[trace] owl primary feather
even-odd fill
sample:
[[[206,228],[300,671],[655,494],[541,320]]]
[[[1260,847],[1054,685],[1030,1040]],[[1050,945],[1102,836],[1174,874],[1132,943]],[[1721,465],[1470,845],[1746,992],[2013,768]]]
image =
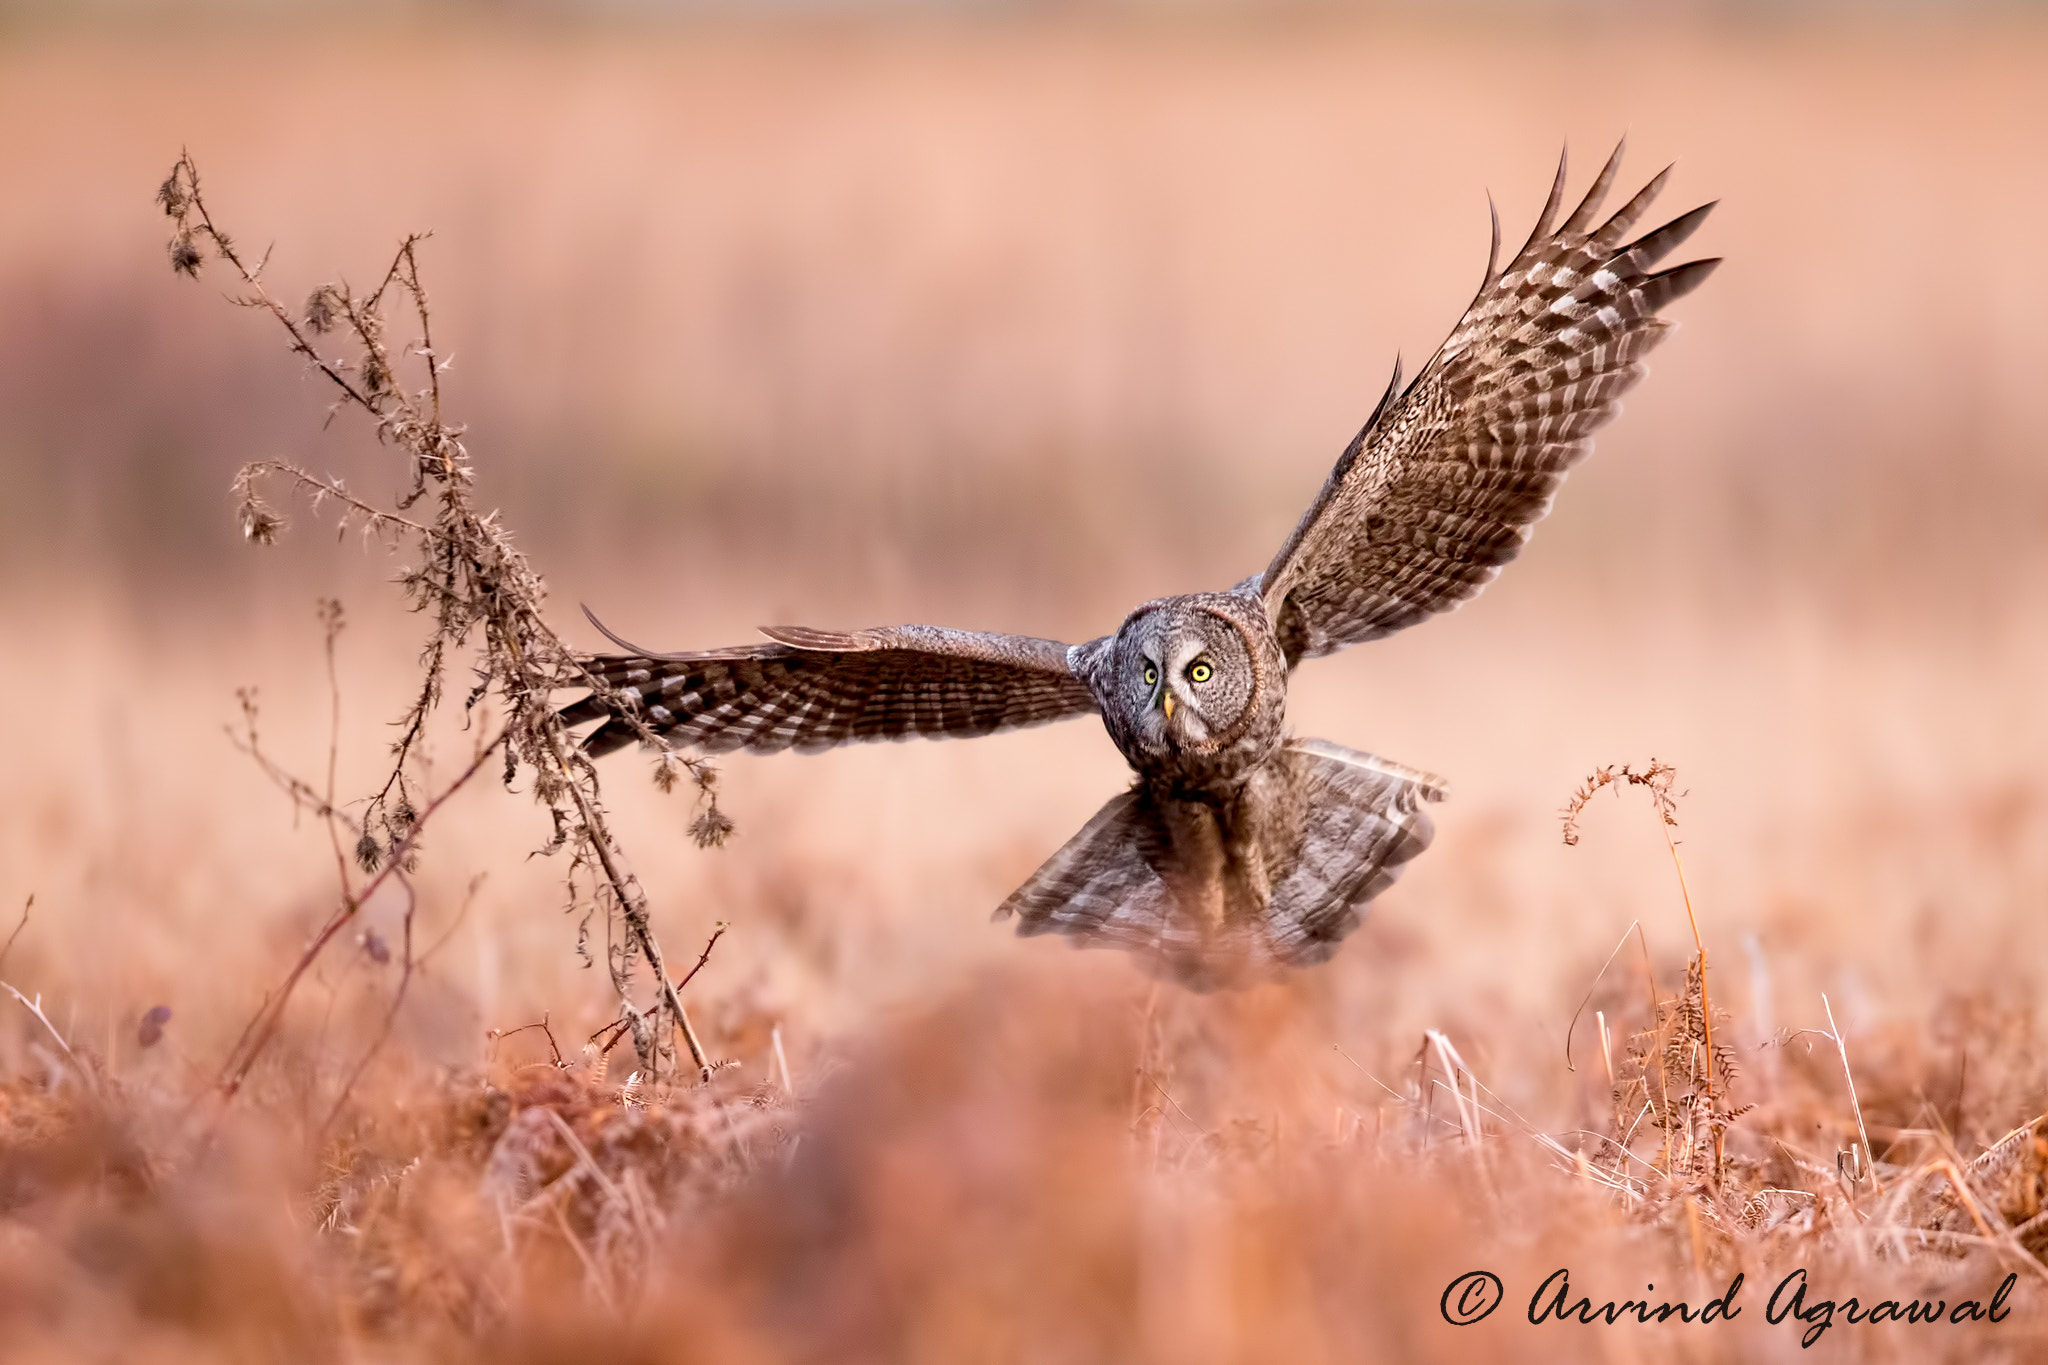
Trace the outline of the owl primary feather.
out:
[[[1528,243],[1502,268],[1497,217],[1485,282],[1445,344],[1405,387],[1399,372],[1271,564],[1227,591],[1162,598],[1136,607],[1114,633],[1082,644],[915,625],[845,632],[771,627],[767,643],[699,652],[652,654],[604,632],[625,651],[584,661],[605,689],[563,711],[570,724],[599,720],[582,745],[598,756],[650,734],[705,752],[815,750],[863,740],[972,736],[1094,713],[1135,772],[1134,785],[1111,801],[997,910],[1026,933],[1132,950],[1152,970],[1202,990],[1324,961],[1434,832],[1424,805],[1444,797],[1441,779],[1373,755],[1286,732],[1288,678],[1300,661],[1389,634],[1470,599],[1518,550],[1671,326],[1658,311],[1702,283],[1718,259],[1654,269],[1706,219],[1711,203],[1629,240],[1670,172],[1660,174],[1605,221],[1594,221],[1620,166],[1619,147],[1563,222],[1564,161]]]

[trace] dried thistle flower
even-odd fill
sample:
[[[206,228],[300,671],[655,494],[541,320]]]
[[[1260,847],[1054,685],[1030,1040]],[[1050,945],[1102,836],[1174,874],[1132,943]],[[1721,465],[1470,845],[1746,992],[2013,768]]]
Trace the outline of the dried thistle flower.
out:
[[[240,517],[245,538],[259,545],[273,545],[285,522],[261,503],[253,500],[240,508]]]
[[[204,258],[191,232],[182,230],[169,242],[168,253],[174,271],[196,278]]]
[[[190,203],[190,197],[183,179],[183,166],[181,162],[162,183],[157,194],[157,200],[169,217],[182,218]]]
[[[231,487],[231,492],[237,500],[237,513],[245,538],[258,544],[271,545],[286,523],[256,492],[255,481],[260,472],[258,466],[249,466],[239,471]]]
[[[720,847],[736,828],[730,818],[719,808],[714,803],[692,822],[689,832],[700,848]]]
[[[369,873],[375,872],[382,862],[383,851],[378,841],[372,834],[365,830],[358,839],[354,851],[355,860],[363,872]]]
[[[372,352],[361,361],[360,372],[363,390],[373,397],[381,395],[389,390],[391,383],[391,374],[388,366],[380,356]]]
[[[325,334],[332,329],[338,316],[344,311],[344,301],[339,291],[332,284],[323,284],[314,290],[307,300],[304,310],[304,319],[309,329],[317,334]]]

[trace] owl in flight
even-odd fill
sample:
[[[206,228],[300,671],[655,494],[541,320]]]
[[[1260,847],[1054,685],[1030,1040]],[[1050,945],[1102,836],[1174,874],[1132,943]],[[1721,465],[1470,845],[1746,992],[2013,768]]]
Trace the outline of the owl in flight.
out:
[[[863,740],[970,736],[1096,713],[1136,777],[997,909],[1026,935],[1050,933],[1133,951],[1150,970],[1202,990],[1324,961],[1434,833],[1423,804],[1445,796],[1443,781],[1397,762],[1286,731],[1286,690],[1300,661],[1387,635],[1472,598],[1517,551],[1669,328],[1658,311],[1702,283],[1719,261],[1699,260],[1652,273],[1706,219],[1711,203],[1625,242],[1664,184],[1668,169],[1604,222],[1594,222],[1622,157],[1619,146],[1578,206],[1554,228],[1566,182],[1563,160],[1530,241],[1500,269],[1498,220],[1483,286],[1442,348],[1405,387],[1399,371],[1270,566],[1226,591],[1163,598],[1136,607],[1113,634],[1080,644],[916,625],[841,632],[795,627],[765,628],[766,643],[697,652],[653,654],[603,631],[627,653],[592,656],[585,666],[616,691],[611,704],[594,694],[561,713],[570,724],[603,721],[581,741],[592,756],[628,745],[638,731],[613,708],[636,708],[641,725],[703,752],[817,750]]]

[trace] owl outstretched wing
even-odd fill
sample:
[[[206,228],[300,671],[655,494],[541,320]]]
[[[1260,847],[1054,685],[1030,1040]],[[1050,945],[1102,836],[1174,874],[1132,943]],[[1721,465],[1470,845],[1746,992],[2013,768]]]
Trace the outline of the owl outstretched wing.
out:
[[[620,639],[591,618],[625,653],[589,657],[584,668],[615,692],[615,702],[595,693],[559,713],[570,726],[603,719],[583,741],[585,752],[599,756],[633,743],[638,731],[618,710],[635,710],[646,728],[683,746],[713,753],[738,749],[815,751],[851,742],[918,737],[970,737],[1092,713],[1098,708],[1094,694],[1068,666],[1069,646],[1037,638],[913,625],[843,633],[795,627],[764,629],[770,640],[761,644],[694,653],[654,654]]]
[[[1692,234],[1715,205],[1703,205],[1624,245],[1624,239],[1666,183],[1668,168],[1597,228],[1593,220],[1619,169],[1619,145],[1582,201],[1553,232],[1565,185],[1563,158],[1544,210],[1526,246],[1498,273],[1498,217],[1485,282],[1447,342],[1404,390],[1397,364],[1393,382],[1278,555],[1257,582],[1290,664],[1391,633],[1474,596],[1518,552],[1570,467],[1591,450],[1591,434],[1618,413],[1618,398],[1644,374],[1643,358],[1673,327],[1657,311],[1697,287],[1720,262],[1700,259],[1653,274],[1651,269]]]

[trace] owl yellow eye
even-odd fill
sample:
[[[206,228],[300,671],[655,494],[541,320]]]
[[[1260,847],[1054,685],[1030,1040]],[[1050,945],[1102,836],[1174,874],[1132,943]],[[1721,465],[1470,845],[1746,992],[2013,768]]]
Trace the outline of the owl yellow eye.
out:
[[[1155,685],[1157,681],[1157,670],[1152,664],[1147,663],[1143,671],[1143,682],[1148,687]]]
[[[1188,676],[1191,681],[1198,684],[1208,681],[1213,675],[1213,667],[1206,659],[1194,663],[1188,670]]]

